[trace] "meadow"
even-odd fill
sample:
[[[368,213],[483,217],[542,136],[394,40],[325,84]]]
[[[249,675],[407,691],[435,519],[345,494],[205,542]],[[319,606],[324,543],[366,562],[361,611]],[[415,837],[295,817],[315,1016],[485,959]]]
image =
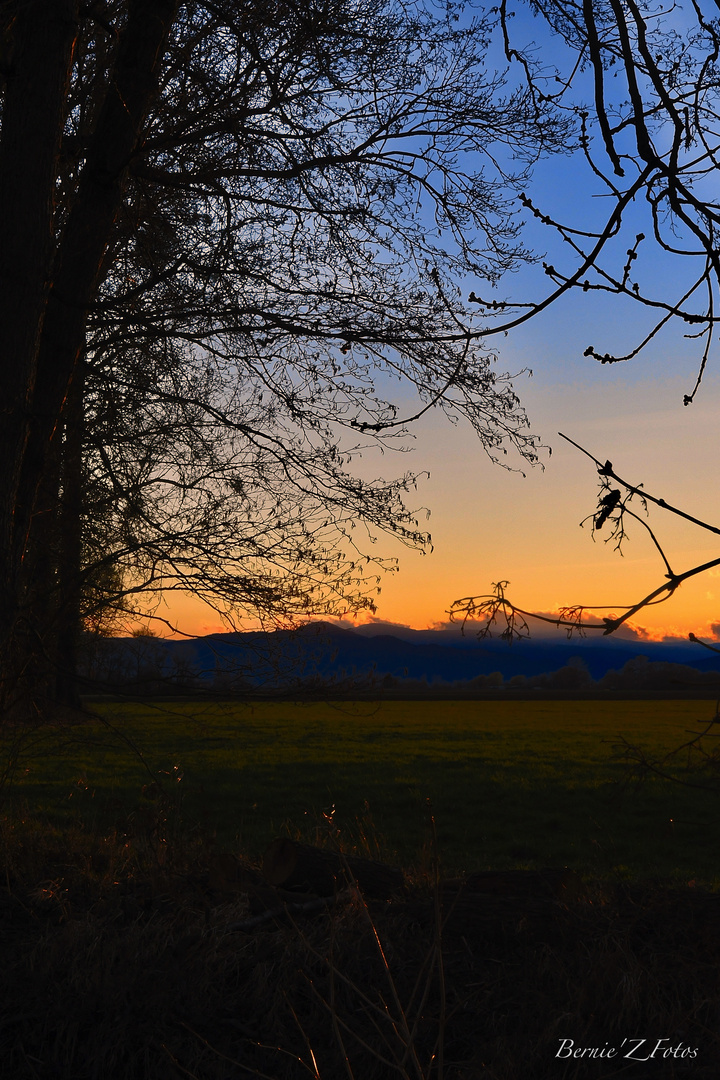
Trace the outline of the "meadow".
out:
[[[440,857],[447,873],[492,868],[569,866],[593,878],[695,881],[713,885],[720,880],[718,795],[652,776],[637,784],[623,755],[625,741],[657,756],[680,744],[711,719],[715,709],[710,701],[466,701],[250,703],[197,702],[91,703],[95,716],[82,724],[40,733],[22,749],[13,783],[5,789],[6,806],[62,829],[71,822],[89,831],[130,828],[151,813],[160,796],[171,811],[165,830],[204,830],[218,849],[258,856],[274,836],[285,834],[312,840],[324,829],[338,832],[345,846],[406,866],[422,863],[428,852],[428,799],[436,822]],[[675,768],[680,779],[689,779],[680,761]]]
[[[183,1080],[228,1080],[232,1078],[406,1080],[605,1080],[612,1075],[647,1080],[646,1065],[626,1061],[557,1059],[563,1039],[582,1047],[624,1046],[628,1038],[660,1039],[680,1056],[651,1062],[657,1080],[716,1078],[720,1047],[720,910],[717,795],[651,776],[638,786],[622,757],[623,745],[638,745],[657,758],[714,717],[713,702],[488,701],[349,703],[158,702],[93,704],[95,719],[38,730],[21,744],[14,781],[0,789],[0,939],[5,977],[0,983],[0,1073],[23,1080]],[[269,840],[278,834],[333,844],[403,865],[406,885],[388,902],[342,890],[328,905],[283,909],[290,895],[258,888],[257,862]],[[458,893],[441,893],[432,856],[438,848],[443,871],[571,866],[584,880],[565,896]],[[228,863],[242,870],[237,888],[225,876]],[[437,827],[437,849],[430,843],[429,799]],[[698,779],[677,761],[680,779]]]

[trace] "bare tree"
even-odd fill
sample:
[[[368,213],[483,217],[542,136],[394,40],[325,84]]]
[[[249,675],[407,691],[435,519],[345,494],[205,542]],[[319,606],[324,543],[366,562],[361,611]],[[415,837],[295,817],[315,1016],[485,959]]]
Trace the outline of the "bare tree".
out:
[[[448,3],[439,10],[392,0],[308,2],[118,0],[82,5],[76,0],[9,0],[1,10],[4,50],[0,145],[0,322],[6,362],[0,365],[0,389],[9,420],[0,427],[0,646],[5,704],[38,689],[37,667],[72,669],[74,641],[83,622],[147,608],[146,597],[175,589],[190,590],[223,610],[271,617],[370,606],[373,586],[365,544],[381,529],[420,547],[430,540],[404,501],[416,477],[363,480],[352,463],[367,445],[401,448],[410,423],[432,407],[469,421],[491,456],[514,447],[530,462],[538,452],[508,375],[498,374],[456,286],[469,273],[491,282],[529,255],[520,241],[512,199],[536,158],[567,145],[568,126],[552,105],[538,112],[530,88],[509,86],[483,62],[495,15],[458,19],[464,5]],[[418,401],[407,416],[400,408],[409,388]],[[399,404],[392,401],[393,379],[403,391]]]
[[[489,333],[509,330],[568,292],[606,293],[642,306],[649,322],[640,340],[612,352],[589,344],[584,353],[604,365],[627,362],[654,344],[660,331],[674,323],[699,344],[698,377],[682,401],[689,407],[698,393],[717,331],[720,278],[717,185],[720,144],[720,98],[719,87],[720,23],[717,6],[693,0],[687,8],[662,9],[646,2],[542,0],[532,6],[565,49],[566,69],[540,67],[536,57],[515,44],[505,4],[499,8],[507,58],[523,74],[539,110],[552,103],[577,119],[580,146],[605,213],[591,231],[584,222],[559,221],[524,194],[524,206],[561,239],[571,261],[563,268],[545,262],[544,271],[553,284],[546,296],[531,304],[505,306],[504,316]],[[630,520],[648,533],[660,560],[662,578],[654,590],[618,611],[595,617],[582,603],[543,619],[571,632],[611,634],[646,607],[669,599],[683,582],[720,564],[720,559],[678,570],[645,517],[649,506],[656,506],[717,536],[720,529],[651,494],[639,483],[623,479],[613,468],[570,439],[597,467],[600,484],[597,506],[590,518],[594,535],[602,529],[618,550],[624,545]],[[483,634],[497,628],[507,640],[528,635],[532,613],[516,605],[506,593],[508,582],[500,582],[488,594],[463,598],[451,606],[454,619],[480,618]],[[652,264],[659,259],[672,258],[678,285],[674,297],[653,292]],[[646,223],[638,232],[638,216],[644,212]]]
[[[594,462],[599,478],[599,488],[596,509],[580,523],[590,523],[593,538],[604,529],[606,543],[612,543],[617,551],[621,550],[628,537],[628,523],[632,520],[649,535],[659,559],[662,577],[658,585],[642,598],[603,617],[593,614],[600,611],[610,611],[609,607],[590,606],[579,603],[562,609],[555,616],[535,613],[518,606],[506,595],[507,581],[494,583],[492,593],[462,598],[453,603],[450,610],[451,619],[466,624],[468,620],[480,622],[479,637],[489,636],[495,629],[500,629],[500,636],[509,642],[530,636],[530,619],[566,629],[568,636],[596,631],[606,635],[612,634],[645,608],[669,600],[685,581],[720,566],[720,557],[679,570],[673,569],[668,553],[647,520],[649,505],[655,506],[712,534],[720,536],[720,527],[693,516],[649,492],[642,483],[632,483],[619,475],[609,460],[602,462],[561,432],[563,437]],[[690,639],[711,649],[694,635],[690,633]]]
[[[548,0],[532,6],[546,21],[548,32],[565,47],[566,69],[542,67],[533,53],[514,47],[505,3],[500,9],[507,59],[523,73],[539,110],[553,104],[574,118],[597,206],[604,207],[597,225],[589,229],[586,222],[557,220],[524,194],[524,206],[560,238],[572,261],[564,268],[543,264],[555,288],[535,304],[523,304],[519,316],[505,319],[494,331],[506,330],[569,291],[609,293],[641,306],[648,314],[648,328],[641,340],[616,353],[589,344],[584,354],[605,365],[630,361],[651,343],[664,327],[675,322],[701,342],[697,382],[683,400],[689,406],[698,391],[715,331],[720,265],[716,239],[720,211],[714,183],[720,145],[720,102],[717,59],[720,52],[720,24],[716,5],[692,1],[689,7],[668,12],[649,3]],[[660,256],[671,258],[679,284],[675,296],[653,294],[652,269]],[[637,223],[643,210],[647,222],[639,233]]]

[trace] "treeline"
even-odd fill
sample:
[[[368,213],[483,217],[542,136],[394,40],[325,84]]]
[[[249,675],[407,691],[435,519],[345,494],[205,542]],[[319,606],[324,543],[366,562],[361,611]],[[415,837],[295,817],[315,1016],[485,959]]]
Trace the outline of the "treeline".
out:
[[[391,696],[422,694],[423,689],[437,697],[443,689],[451,696],[481,697],[508,694],[512,696],[536,693],[591,696],[608,694],[619,695],[666,694],[680,696],[720,696],[720,671],[700,671],[689,665],[665,661],[653,661],[639,654],[625,663],[619,670],[611,669],[598,679],[594,679],[582,657],[574,658],[557,670],[529,676],[516,674],[507,679],[498,671],[469,680],[453,682],[401,679],[386,675],[381,681],[382,689]]]
[[[720,696],[720,671],[700,671],[688,664],[651,660],[641,654],[594,679],[583,657],[574,657],[557,670],[533,675],[514,674],[506,678],[500,670],[465,680],[450,680],[426,675],[419,678],[380,672],[377,667],[363,670],[341,668],[321,671],[304,654],[301,658],[268,647],[247,651],[234,658],[219,653],[203,665],[193,642],[171,642],[146,635],[131,639],[98,641],[84,656],[83,683],[86,694],[112,694],[138,696],[210,695],[215,696],[300,695],[314,697],[460,698],[550,695],[570,696],[625,695]]]

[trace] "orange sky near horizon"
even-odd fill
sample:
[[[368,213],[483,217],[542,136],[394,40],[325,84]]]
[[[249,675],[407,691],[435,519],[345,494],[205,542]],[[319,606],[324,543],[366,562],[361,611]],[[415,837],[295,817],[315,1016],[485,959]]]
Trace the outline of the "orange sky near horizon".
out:
[[[714,480],[720,429],[720,368],[712,351],[703,383],[692,406],[683,407],[683,395],[693,390],[703,345],[670,323],[632,362],[602,366],[583,353],[591,343],[601,351],[623,356],[645,336],[651,324],[638,304],[613,296],[575,291],[509,335],[488,341],[498,352],[498,371],[517,372],[530,367],[534,377],[519,376],[514,383],[535,432],[553,449],[542,467],[511,473],[490,462],[472,432],[432,410],[413,426],[412,452],[401,457],[370,451],[358,468],[366,477],[428,471],[431,477],[420,485],[416,505],[428,507],[434,551],[422,556],[386,538],[372,552],[399,558],[399,573],[385,575],[377,602],[377,619],[423,629],[445,621],[452,602],[461,597],[489,592],[493,581],[509,580],[508,596],[527,610],[551,612],[572,604],[609,605],[616,613],[663,583],[666,569],[645,530],[635,522],[622,556],[578,524],[596,509],[597,477],[593,463],[556,435],[561,430],[600,460],[611,459],[619,475],[694,516],[720,526],[720,493]],[[713,624],[720,624],[720,571],[719,567],[686,582],[668,602],[644,609],[632,621],[651,637],[696,635],[714,637]],[[583,222],[597,210],[596,184],[574,157],[540,165],[531,193],[537,205]],[[653,507],[648,519],[676,573],[720,556],[720,538]],[[172,597],[157,612],[185,632],[196,636],[226,630],[216,612],[188,598]],[[681,261],[650,251],[642,253],[637,271],[659,296],[674,296],[689,270]],[[539,298],[547,292],[544,274],[537,265],[507,276],[498,286],[497,297]],[[526,242],[560,266],[567,265],[561,242],[530,220]],[[414,413],[417,401],[395,401]],[[523,463],[511,454],[507,463],[518,469]],[[639,218],[628,223],[631,233],[643,224]]]
[[[460,597],[489,592],[492,581],[509,580],[508,595],[523,608],[547,613],[575,603],[621,607],[637,600],[663,582],[665,569],[644,530],[636,524],[622,556],[578,523],[595,509],[597,480],[593,463],[556,435],[560,429],[603,460],[610,458],[620,475],[700,518],[720,523],[720,496],[709,480],[716,449],[720,380],[711,375],[697,402],[688,409],[680,404],[691,368],[661,379],[637,369],[603,369],[586,360],[568,360],[566,371],[586,367],[574,380],[557,381],[557,362],[543,364],[543,346],[535,341],[534,378],[519,380],[517,385],[536,432],[552,447],[552,455],[525,476],[491,464],[470,432],[454,427],[438,414],[423,418],[411,456],[395,462],[398,473],[408,466],[431,474],[418,491],[418,504],[429,508],[434,551],[426,556],[388,540],[377,545],[399,560],[399,572],[385,575],[377,601],[376,619],[422,629],[444,622],[451,603]],[[720,567],[684,584],[670,601],[641,611],[632,622],[653,638],[688,635],[713,636],[712,623],[720,623]],[[711,535],[654,507],[648,519],[676,572],[720,556],[720,546]],[[191,636],[227,631],[216,613],[193,600],[174,597],[157,611]],[[508,367],[528,361],[516,347],[504,354]],[[388,476],[395,461],[386,455],[382,465]],[[377,469],[377,458],[371,455],[367,469]]]

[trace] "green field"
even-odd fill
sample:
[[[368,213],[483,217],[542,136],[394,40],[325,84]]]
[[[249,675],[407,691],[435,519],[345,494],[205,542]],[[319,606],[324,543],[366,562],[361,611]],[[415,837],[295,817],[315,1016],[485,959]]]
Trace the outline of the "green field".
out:
[[[428,837],[427,798],[435,816],[441,857],[447,870],[568,865],[588,874],[720,882],[720,823],[718,796],[653,777],[640,786],[628,782],[629,772],[617,749],[622,737],[656,755],[677,745],[714,714],[708,701],[541,701],[417,701],[380,703],[201,703],[105,704],[93,707],[101,718],[61,732],[46,733],[23,751],[16,779],[5,795],[16,809],[60,823],[82,820],[88,828],[124,827],[150,810],[153,779],[161,783],[187,829],[199,822],[217,833],[217,848],[258,854],[271,837],[285,831],[310,838],[334,806],[333,827],[339,828],[346,844],[409,864],[420,862]]]

